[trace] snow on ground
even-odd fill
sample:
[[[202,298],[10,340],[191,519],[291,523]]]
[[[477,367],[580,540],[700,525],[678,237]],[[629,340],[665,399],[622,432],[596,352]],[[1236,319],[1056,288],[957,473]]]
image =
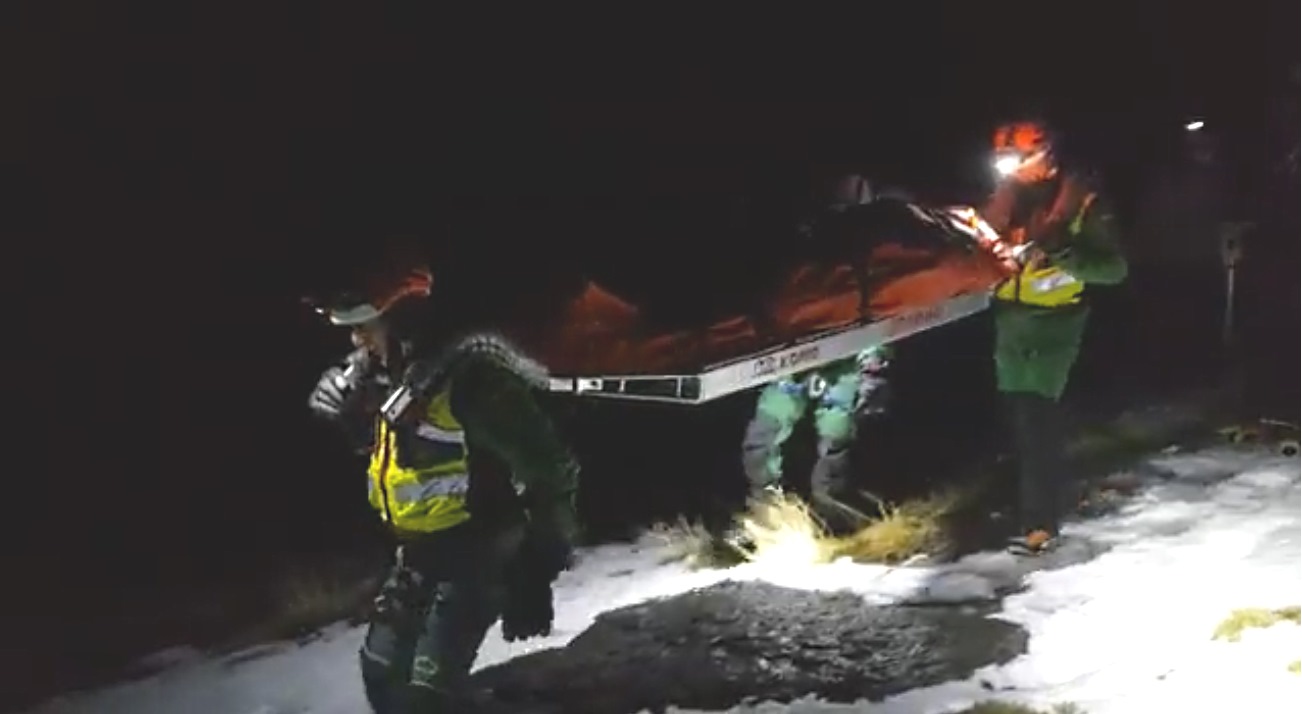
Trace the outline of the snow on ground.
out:
[[[1302,658],[1302,631],[1291,622],[1245,633],[1240,642],[1212,641],[1212,631],[1235,608],[1272,607],[1302,604],[1302,515],[1299,461],[1265,453],[1219,449],[1149,459],[1172,478],[1156,481],[1115,514],[1068,527],[1067,538],[1110,548],[1084,563],[1026,574],[1024,590],[1006,598],[998,616],[1024,626],[1031,634],[1028,653],[1003,666],[980,670],[972,679],[909,692],[870,706],[875,714],[940,714],[993,698],[1041,706],[1071,701],[1092,714],[1238,710],[1260,713],[1294,711],[1302,693],[1302,676],[1288,672],[1288,664]],[[1021,576],[1026,562],[1002,553],[979,554],[946,566],[897,568],[839,563],[817,566],[751,564],[723,571],[692,572],[680,563],[664,563],[664,550],[650,541],[592,548],[558,583],[556,632],[546,640],[506,644],[495,627],[485,644],[477,668],[541,648],[562,646],[588,626],[599,612],[732,579],[761,578],[783,586],[825,590],[852,588],[873,605],[918,599],[951,600],[991,594],[996,586]],[[50,701],[30,714],[160,714],[184,711],[193,714],[354,714],[367,711],[355,668],[361,630],[336,627],[311,644],[272,646],[221,660],[188,660],[149,679]],[[732,709],[773,714],[864,711],[868,705],[839,705],[803,701]]]

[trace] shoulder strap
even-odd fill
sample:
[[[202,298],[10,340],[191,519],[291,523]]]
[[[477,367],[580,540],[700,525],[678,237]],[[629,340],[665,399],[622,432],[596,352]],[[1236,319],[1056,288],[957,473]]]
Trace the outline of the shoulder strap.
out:
[[[1082,229],[1085,215],[1097,196],[1096,192],[1089,192],[1083,199],[1081,205],[1074,218],[1069,225],[1069,233],[1074,236],[1078,234]]]

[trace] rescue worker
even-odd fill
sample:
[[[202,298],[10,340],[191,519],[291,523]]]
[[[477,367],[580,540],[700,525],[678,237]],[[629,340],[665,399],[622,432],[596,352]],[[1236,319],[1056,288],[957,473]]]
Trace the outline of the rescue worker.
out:
[[[1089,285],[1116,285],[1128,274],[1110,207],[1087,176],[1060,165],[1055,144],[1044,124],[1028,121],[999,126],[994,134],[995,168],[1003,178],[981,214],[1013,247],[1009,255],[1018,273],[997,287],[994,303],[996,384],[1009,405],[1019,466],[1016,533],[1008,544],[1012,553],[1033,554],[1054,546],[1065,510],[1074,501],[1063,452],[1065,446],[1060,403],[1080,347],[1089,312]]]
[[[815,511],[833,530],[853,520],[852,514],[841,504],[851,482],[850,450],[862,428],[885,413],[887,398],[887,370],[891,354],[887,345],[868,347],[855,357],[772,382],[759,391],[754,414],[743,435],[742,461],[753,499],[761,497],[767,490],[777,487],[784,478],[783,449],[799,422],[811,411],[817,438],[817,458],[810,476],[811,501]],[[805,239],[816,238],[820,221],[873,201],[873,192],[864,177],[852,174],[837,180],[824,213],[799,225],[798,230]]]
[[[551,582],[569,565],[577,526],[574,503],[578,468],[532,394],[543,371],[499,339],[469,331],[454,332],[455,315],[433,313],[429,297],[432,279],[427,267],[403,265],[371,273],[360,291],[339,294],[318,307],[332,324],[349,329],[355,350],[340,364],[326,369],[308,402],[313,412],[341,425],[368,458],[368,500],[398,540],[396,563],[376,602],[361,651],[361,670],[368,700],[376,713],[461,711],[469,705],[468,676],[487,631],[499,617],[508,641],[549,634],[552,621]]]
[[[886,410],[888,396],[886,372],[890,356],[889,346],[867,348],[856,357],[803,373],[780,379],[764,387],[758,397],[754,415],[747,426],[743,440],[743,465],[751,486],[752,497],[761,497],[765,491],[778,486],[784,477],[783,448],[799,422],[811,411],[817,438],[817,458],[810,476],[811,501],[816,513],[834,530],[852,521],[851,514],[841,505],[851,484],[850,451],[860,431],[867,429],[872,420],[881,418]]]

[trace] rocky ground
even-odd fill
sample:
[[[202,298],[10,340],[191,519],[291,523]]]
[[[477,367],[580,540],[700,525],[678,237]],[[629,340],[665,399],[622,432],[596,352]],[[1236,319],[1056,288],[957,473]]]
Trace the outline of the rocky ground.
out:
[[[518,658],[476,674],[479,686],[491,689],[503,710],[589,714],[664,710],[666,704],[707,709],[726,709],[748,699],[785,701],[812,693],[834,702],[875,698],[967,676],[984,665],[1007,662],[1025,650],[1027,634],[1015,625],[986,617],[975,607],[873,607],[856,594],[811,592],[785,588],[761,582],[726,582],[684,594],[607,612],[566,647]]]
[[[930,559],[930,580],[902,605],[873,606],[854,593],[789,589],[760,581],[730,582],[605,613],[566,647],[534,653],[478,672],[478,686],[493,692],[491,711],[585,714],[660,711],[670,702],[681,707],[722,711],[745,701],[787,701],[812,694],[828,701],[877,700],[896,693],[970,676],[980,666],[1005,663],[1024,651],[1028,635],[1016,625],[988,617],[1003,597],[1018,590],[1031,570],[1051,570],[1092,560],[1108,549],[1106,545],[1086,538],[1065,538],[1054,552],[1040,557],[1018,559],[1001,552],[974,553],[971,547],[941,556],[945,563]],[[1130,411],[1109,424],[1073,449],[1081,476],[1091,482],[1138,451],[1149,451],[1205,424],[1205,410],[1186,405]],[[973,528],[990,530],[989,510],[999,504],[981,499],[965,516],[977,517]],[[991,547],[983,535],[969,531],[968,546]],[[1135,472],[1133,478],[1164,480],[1165,474]]]

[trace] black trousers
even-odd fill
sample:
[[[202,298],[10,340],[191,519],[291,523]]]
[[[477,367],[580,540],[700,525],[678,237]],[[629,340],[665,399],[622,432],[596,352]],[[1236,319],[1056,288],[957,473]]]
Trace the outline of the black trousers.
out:
[[[1006,393],[1004,397],[1008,406],[1018,467],[1017,517],[1022,534],[1042,529],[1056,536],[1075,485],[1068,471],[1068,463],[1065,457],[1065,429],[1063,407],[1055,400],[1035,393]]]
[[[421,714],[457,710],[451,703],[437,709],[438,702],[452,702],[463,693],[486,633],[498,618],[506,600],[506,571],[521,542],[523,531],[519,526],[500,529],[480,527],[473,521],[411,541],[400,546],[401,562],[396,566],[385,589],[392,588],[390,614],[372,618],[359,653],[365,692],[375,714]]]

